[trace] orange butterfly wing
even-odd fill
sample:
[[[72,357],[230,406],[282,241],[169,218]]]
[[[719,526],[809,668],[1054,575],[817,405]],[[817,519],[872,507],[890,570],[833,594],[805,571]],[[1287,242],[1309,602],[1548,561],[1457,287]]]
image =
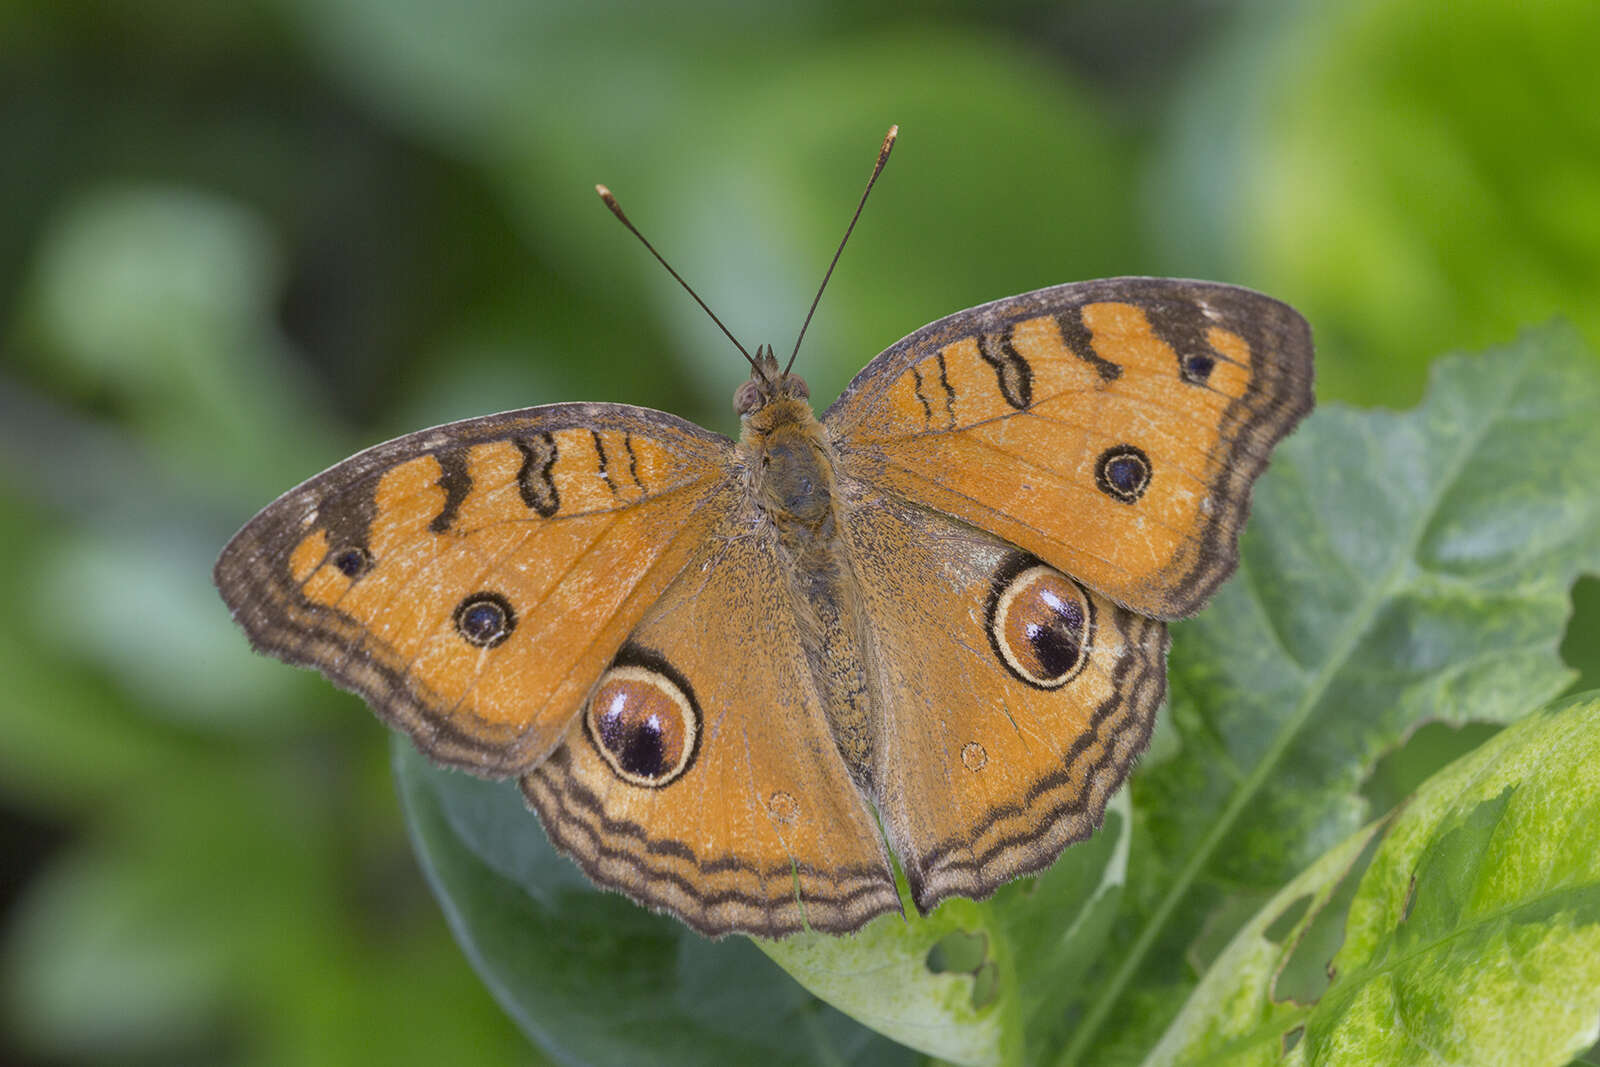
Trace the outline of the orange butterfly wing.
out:
[[[1250,290],[1212,283],[1146,278],[1119,278],[1058,286],[987,304],[938,321],[902,340],[869,364],[824,416],[846,474],[990,531],[1037,555],[1130,610],[1162,619],[1192,615],[1236,566],[1238,531],[1248,511],[1251,484],[1265,466],[1270,449],[1313,404],[1310,327],[1289,306]]]
[[[1107,803],[1148,741],[1165,689],[1166,626],[1086,590],[1029,554],[970,526],[863,487],[844,513],[842,533],[850,547],[861,605],[872,626],[873,669],[882,699],[874,784],[886,833],[905,871],[914,903],[925,913],[946,896],[986,897],[1007,880],[1048,867],[1067,844],[1085,838],[1099,826]],[[1039,660],[1033,642],[1054,621],[1059,639]]]
[[[314,669],[362,697],[434,759],[481,774],[516,774],[533,766],[558,743],[592,684],[646,610],[679,573],[732,501],[727,439],[662,413],[619,405],[562,404],[490,416],[415,433],[369,449],[290,491],[251,520],[225,548],[215,567],[215,584],[257,650]]]
[[[641,621],[558,750],[523,779],[523,790],[551,837],[599,883],[620,889],[641,903],[673,913],[704,934],[719,936],[735,930],[775,937],[806,928],[837,932],[853,930],[875,915],[900,910],[892,869],[873,815],[839,752],[802,643],[801,615],[771,527],[750,504],[709,537],[705,550]],[[635,699],[634,725],[646,729],[629,734],[626,720]]]

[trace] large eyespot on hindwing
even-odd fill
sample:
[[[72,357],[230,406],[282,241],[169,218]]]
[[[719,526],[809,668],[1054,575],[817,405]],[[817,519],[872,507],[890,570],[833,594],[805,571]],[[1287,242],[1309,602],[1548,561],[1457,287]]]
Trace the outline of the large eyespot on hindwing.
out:
[[[502,595],[486,590],[467,595],[458,605],[453,615],[454,624],[460,637],[470,644],[483,648],[492,648],[502,643],[517,625],[517,618],[509,601]]]
[[[680,778],[692,764],[697,753],[702,729],[702,715],[688,681],[660,657],[642,649],[627,647],[617,656],[592,695],[584,712],[585,733],[599,754],[620,778],[633,785],[658,789]]]
[[[997,657],[1011,674],[1031,687],[1048,690],[1060,688],[1077,676],[1089,659],[1094,633],[1093,604],[1080,584],[1032,556],[1020,552],[1010,557],[995,575],[986,614],[986,631]]]
[[[1130,444],[1120,444],[1107,449],[1097,458],[1095,470],[1096,484],[1102,492],[1120,502],[1131,504],[1139,500],[1149,486],[1153,472],[1150,460],[1144,451]]]

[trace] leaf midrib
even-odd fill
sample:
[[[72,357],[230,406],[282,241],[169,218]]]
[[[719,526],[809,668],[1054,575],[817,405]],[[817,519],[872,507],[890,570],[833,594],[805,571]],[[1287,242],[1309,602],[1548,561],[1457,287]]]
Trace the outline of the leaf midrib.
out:
[[[1214,853],[1308,723],[1312,714],[1371,626],[1383,606],[1403,589],[1400,580],[1413,561],[1423,536],[1445,495],[1454,488],[1467,464],[1493,428],[1499,424],[1522,388],[1526,373],[1518,371],[1507,388],[1497,391],[1499,399],[1491,418],[1477,419],[1474,432],[1465,438],[1446,477],[1439,480],[1425,508],[1419,509],[1417,522],[1380,582],[1374,583],[1333,644],[1334,651],[1313,676],[1298,704],[1253,772],[1239,785],[1231,801],[1193,852],[1099,996],[1090,1006],[1068,1045],[1054,1061],[1061,1067],[1070,1067],[1080,1061],[1181,902],[1185,898]]]

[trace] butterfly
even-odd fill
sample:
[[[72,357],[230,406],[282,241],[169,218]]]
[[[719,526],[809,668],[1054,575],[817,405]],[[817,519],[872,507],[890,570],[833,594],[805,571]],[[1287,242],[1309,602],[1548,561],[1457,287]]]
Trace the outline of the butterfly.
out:
[[[251,519],[220,554],[214,581],[254,647],[356,692],[436,762],[489,777],[515,777],[549,837],[596,882],[712,935],[850,931],[900,908],[891,851],[921,912],[952,895],[983,898],[1011,879],[1047,868],[1067,845],[1090,834],[1146,744],[1165,692],[1166,622],[1195,613],[1234,569],[1252,487],[1271,450],[1313,406],[1310,327],[1287,305],[1247,289],[1207,282],[1128,277],[1053,286],[959,312],[914,332],[873,359],[818,419],[803,381],[762,347],[735,399],[742,430],[737,442],[666,413],[621,404],[563,403],[454,422],[371,447],[291,490]]]

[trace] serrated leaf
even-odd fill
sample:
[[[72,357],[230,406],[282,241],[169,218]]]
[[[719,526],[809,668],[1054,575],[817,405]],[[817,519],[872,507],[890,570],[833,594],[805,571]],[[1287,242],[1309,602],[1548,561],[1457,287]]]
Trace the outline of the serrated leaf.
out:
[[[1347,838],[1281,891],[1234,939],[1201,983],[1146,1064],[1405,1063],[1419,1062],[1564,1064],[1593,1045],[1600,1034],[1600,694],[1590,693],[1518,723],[1430,779],[1387,827],[1376,823]],[[1288,936],[1270,936],[1282,916],[1308,897],[1315,912],[1335,893],[1355,858],[1376,834],[1381,839],[1342,921],[1342,946],[1332,961],[1333,979],[1313,1002],[1293,1004],[1278,987],[1279,975],[1297,952],[1312,916],[1302,919]]]
[[[1165,1027],[1191,986],[1184,955],[1212,912],[1231,894],[1273,891],[1368,817],[1359,786],[1370,765],[1423,721],[1513,721],[1560,693],[1573,676],[1557,654],[1575,576],[1600,564],[1600,379],[1572,330],[1552,328],[1488,354],[1441,361],[1422,407],[1404,414],[1324,408],[1283,445],[1258,489],[1238,575],[1196,620],[1175,628],[1171,675],[1183,756],[1135,776],[1134,802],[1152,833],[1135,843],[1128,897],[1142,905],[1125,917],[1102,978],[1065,1010],[1085,1013],[1062,1061],[1103,1063],[1138,1059]]]
[[[774,966],[746,939],[709,942],[671,918],[646,912],[618,895],[600,892],[550,845],[513,784],[486,782],[429,765],[405,740],[394,741],[395,769],[417,853],[461,945],[495,997],[534,1043],[557,1062],[683,1064],[758,1062],[773,1065],[913,1062],[912,1054],[819,1003]]]

